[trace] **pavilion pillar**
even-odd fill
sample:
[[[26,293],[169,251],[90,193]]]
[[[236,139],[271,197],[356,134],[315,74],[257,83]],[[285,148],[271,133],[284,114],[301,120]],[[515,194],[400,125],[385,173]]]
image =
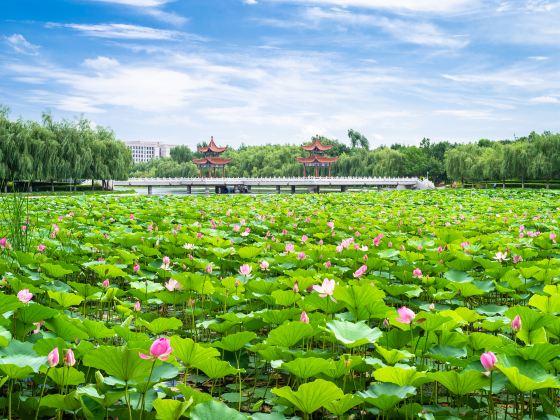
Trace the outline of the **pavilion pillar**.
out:
[[[328,177],[331,177],[331,166],[329,163],[328,168]]]
[[[202,168],[200,165],[198,169],[199,169],[199,178],[202,178]]]
[[[304,163],[303,168],[303,172],[305,178],[306,176],[306,167]]]
[[[315,168],[315,177],[318,177],[319,175],[319,168],[317,165]]]
[[[225,164],[222,168],[222,178],[225,178]]]

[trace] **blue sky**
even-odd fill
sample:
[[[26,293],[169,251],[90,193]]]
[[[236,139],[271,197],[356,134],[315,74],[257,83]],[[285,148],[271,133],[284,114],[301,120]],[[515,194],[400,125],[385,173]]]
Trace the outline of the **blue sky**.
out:
[[[154,140],[191,146],[213,135],[222,144],[303,143],[316,133],[346,141],[349,127],[364,133],[373,145],[396,143],[417,144],[425,136],[434,140],[467,141],[483,138],[501,139],[545,130],[560,131],[560,1],[532,0],[65,0],[3,0],[0,15],[0,103],[10,107],[12,116],[38,120],[44,110],[59,118],[85,117],[97,124],[111,127],[122,140]]]

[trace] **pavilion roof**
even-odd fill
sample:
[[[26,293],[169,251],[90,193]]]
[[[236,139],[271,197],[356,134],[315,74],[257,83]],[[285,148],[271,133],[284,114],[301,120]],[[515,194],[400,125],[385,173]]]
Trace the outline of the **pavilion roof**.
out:
[[[313,155],[315,156],[305,157],[296,157],[296,158],[299,162],[303,164],[316,163],[333,163],[337,161],[339,157],[333,157],[319,156]]]
[[[191,160],[197,165],[211,164],[218,165],[225,165],[231,162],[231,159],[228,159],[216,157],[204,157],[206,158],[195,159]]]
[[[308,145],[303,145],[300,147],[304,150],[309,151],[325,151],[329,150],[334,146],[330,145],[322,144],[319,137],[315,137],[312,143]]]
[[[205,147],[201,147],[196,150],[201,153],[206,153],[209,151],[216,153],[220,153],[224,152],[227,148],[227,146],[225,147],[220,147],[216,145],[212,136],[209,144]]]

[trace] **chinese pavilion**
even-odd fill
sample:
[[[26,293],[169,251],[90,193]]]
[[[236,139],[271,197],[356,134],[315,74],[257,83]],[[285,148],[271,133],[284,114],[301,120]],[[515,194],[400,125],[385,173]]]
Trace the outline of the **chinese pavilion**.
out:
[[[199,153],[202,153],[205,157],[191,160],[198,166],[200,177],[203,177],[203,167],[208,169],[207,173],[208,177],[216,177],[216,169],[222,169],[222,177],[225,177],[225,166],[232,161],[229,159],[221,158],[220,154],[224,152],[228,147],[220,147],[216,145],[212,136],[209,144],[205,147],[201,147],[197,149]]]
[[[328,167],[328,176],[331,177],[331,164],[335,163],[338,159],[338,157],[334,157],[324,156],[324,153],[332,148],[334,146],[322,144],[318,135],[313,138],[312,144],[300,146],[301,148],[311,154],[307,157],[295,157],[299,162],[303,164],[304,174],[305,178],[307,175],[307,167],[315,167],[315,177],[319,177],[321,167]]]

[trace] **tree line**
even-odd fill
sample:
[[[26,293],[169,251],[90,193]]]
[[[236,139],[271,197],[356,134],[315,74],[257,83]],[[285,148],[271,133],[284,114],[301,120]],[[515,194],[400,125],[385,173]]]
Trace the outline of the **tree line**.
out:
[[[114,133],[109,129],[92,125],[88,120],[82,119],[74,121],[55,121],[50,114],[43,114],[41,123],[20,119],[13,121],[9,119],[8,109],[0,107],[0,180],[5,188],[7,183],[14,181],[33,183],[40,182],[54,183],[60,181],[74,183],[84,179],[100,180],[105,188],[110,180],[128,179],[132,164],[131,152],[123,142],[116,139]]]
[[[321,142],[333,145],[328,155],[339,156],[339,160],[332,168],[332,176],[426,177],[436,182],[450,182],[454,181],[473,182],[519,180],[523,187],[528,178],[541,180],[560,179],[560,135],[547,132],[540,134],[532,133],[525,137],[509,140],[492,141],[485,138],[472,143],[433,142],[425,137],[417,147],[398,144],[370,149],[368,139],[357,131],[348,130],[349,145],[338,140],[321,137]],[[268,177],[301,176],[303,171],[295,156],[305,156],[299,145],[269,145],[243,146],[228,149],[222,156],[233,159],[226,169],[227,176],[238,177]],[[186,146],[178,146],[171,150],[171,158],[134,165],[130,176],[181,177],[198,177],[198,170],[191,160],[200,155]],[[206,144],[201,142],[198,147]]]

